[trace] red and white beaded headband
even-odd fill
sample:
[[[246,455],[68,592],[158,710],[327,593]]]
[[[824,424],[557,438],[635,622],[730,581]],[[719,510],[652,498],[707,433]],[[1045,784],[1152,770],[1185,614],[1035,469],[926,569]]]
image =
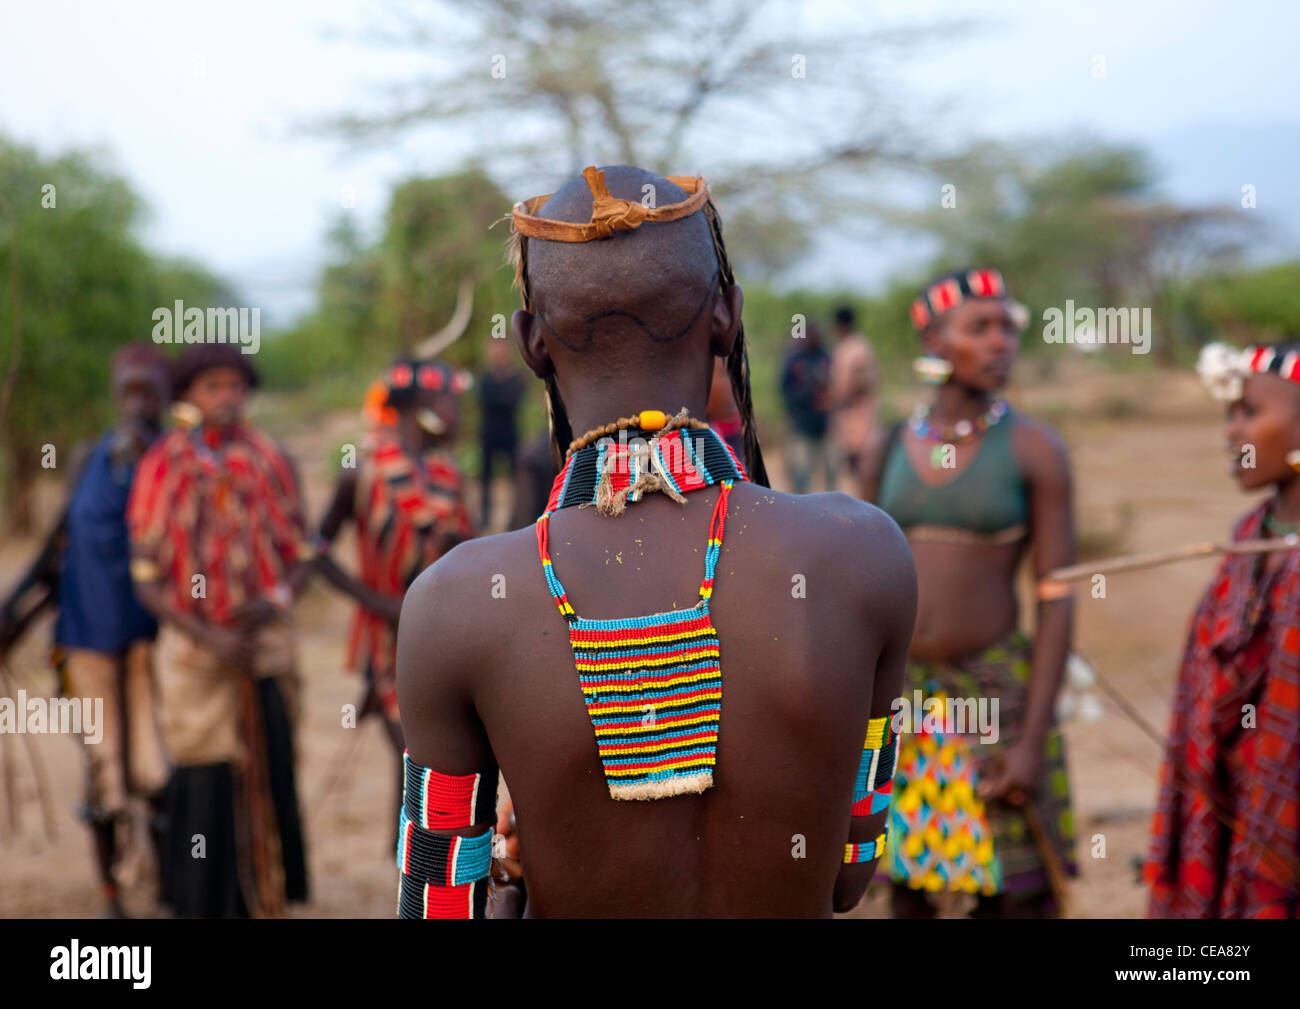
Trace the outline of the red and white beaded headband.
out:
[[[910,312],[913,325],[918,330],[923,330],[941,315],[955,308],[971,298],[995,298],[1006,296],[1005,284],[1000,271],[989,269],[978,269],[946,277],[929,286],[913,301]]]
[[[1243,379],[1251,374],[1272,373],[1283,379],[1300,383],[1300,346],[1289,345],[1275,346],[1249,346],[1243,349],[1216,342],[1203,347],[1198,360],[1197,370],[1213,397],[1224,402],[1233,402],[1241,398]]]
[[[457,396],[469,390],[473,383],[472,375],[462,370],[448,367],[438,363],[418,363],[400,362],[390,367],[385,379],[386,383],[390,389],[408,389],[414,387],[437,392],[446,389]]]

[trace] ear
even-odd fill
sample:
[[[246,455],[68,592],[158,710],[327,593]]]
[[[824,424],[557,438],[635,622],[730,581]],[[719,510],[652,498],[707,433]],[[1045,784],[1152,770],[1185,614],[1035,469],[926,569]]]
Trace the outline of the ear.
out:
[[[537,378],[546,379],[554,374],[554,365],[545,346],[539,321],[533,313],[521,309],[514,312],[511,320],[512,332],[523,361]]]
[[[921,344],[925,354],[931,356],[942,356],[941,326],[937,321],[927,326],[920,335]]]
[[[739,284],[732,284],[720,292],[721,296],[715,297],[710,330],[710,351],[715,356],[727,358],[730,354],[742,321],[743,299],[743,292]]]

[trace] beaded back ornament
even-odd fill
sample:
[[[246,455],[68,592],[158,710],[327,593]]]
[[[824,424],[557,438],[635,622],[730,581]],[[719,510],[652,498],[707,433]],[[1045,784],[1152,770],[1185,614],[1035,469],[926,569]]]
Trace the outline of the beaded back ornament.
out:
[[[722,697],[719,639],[708,610],[721,548],[730,491],[735,479],[745,479],[744,469],[724,441],[706,428],[697,447],[687,430],[673,430],[651,437],[644,452],[633,452],[607,438],[574,451],[557,478],[546,510],[536,523],[539,553],[548,587],[569,628],[570,642],[585,704],[594,729],[599,756],[611,796],[622,800],[655,799],[701,792],[712,786]],[[721,488],[709,524],[704,574],[696,604],[688,609],[620,619],[597,620],[578,617],[554,569],[549,552],[549,520],[554,509],[594,503],[604,485],[626,502],[639,483],[635,471],[647,460],[654,460],[662,490],[681,501],[683,494],[715,484]]]

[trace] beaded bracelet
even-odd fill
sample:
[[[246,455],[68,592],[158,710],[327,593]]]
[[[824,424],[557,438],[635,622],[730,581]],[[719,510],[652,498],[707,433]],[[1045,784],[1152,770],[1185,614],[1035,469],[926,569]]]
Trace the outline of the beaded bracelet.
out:
[[[474,774],[459,776],[447,775],[414,763],[406,750],[404,754],[404,775],[403,788],[405,815],[418,826],[428,829],[460,829],[495,818],[496,800],[496,788],[482,788],[482,774]]]
[[[886,848],[887,831],[880,834],[875,840],[864,844],[854,843],[845,844],[844,864],[856,864],[870,862],[882,856]]]
[[[438,834],[416,826],[403,811],[400,818],[397,858],[399,870],[406,876],[421,882],[426,882],[448,887],[460,886],[486,877],[490,869],[492,830],[474,837]]]
[[[887,808],[891,800],[893,779],[896,765],[897,735],[893,733],[890,717],[870,718],[854,787],[852,816],[867,816]]]
[[[397,913],[402,918],[481,918],[485,913],[487,889],[484,883],[490,872],[493,833],[490,828],[477,836],[435,833],[439,830],[461,831],[494,818],[497,789],[483,787],[482,774],[446,775],[412,762],[408,752],[404,753],[404,794],[399,820],[397,863],[400,872]]]

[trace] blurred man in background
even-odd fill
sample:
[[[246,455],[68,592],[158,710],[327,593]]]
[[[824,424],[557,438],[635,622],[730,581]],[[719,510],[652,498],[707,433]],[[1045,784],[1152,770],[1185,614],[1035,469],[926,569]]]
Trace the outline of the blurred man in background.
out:
[[[876,415],[876,380],[874,354],[867,340],[856,330],[854,310],[845,304],[835,311],[836,344],[831,353],[829,401],[830,412],[830,445],[831,467],[837,479],[846,472],[860,480],[860,466],[875,427]]]
[[[69,504],[36,561],[0,607],[0,657],[4,656],[46,604],[59,607],[54,637],[63,696],[102,701],[101,739],[85,744],[86,788],[82,814],[92,833],[97,867],[108,917],[123,917],[117,873],[130,821],[130,800],[141,799],[150,806],[150,830],[156,848],[160,848],[162,793],[168,773],[156,715],[152,655],[158,624],[132,593],[126,514],[129,487],[138,460],[159,435],[161,414],[170,397],[169,359],[154,345],[142,343],[123,346],[112,356],[111,379],[117,416],[113,427],[91,445],[78,445],[72,456]]]
[[[160,620],[159,678],[164,738],[175,765],[168,795],[169,834],[163,868],[163,897],[178,917],[269,917],[282,915],[286,900],[306,900],[307,873],[294,770],[294,722],[297,686],[295,636],[289,610],[315,553],[306,536],[297,480],[288,458],[271,439],[244,421],[245,402],[258,377],[245,355],[232,344],[194,344],[176,362],[173,386],[191,421],[167,433],[140,460],[126,513],[131,540],[131,571],[139,598]]]
[[[394,753],[397,803],[401,799],[404,746],[396,694],[396,628],[406,590],[420,573],[459,542],[475,534],[464,498],[464,479],[452,451],[460,429],[460,399],[471,383],[471,375],[438,362],[403,359],[389,367],[383,382],[384,396],[376,427],[356,466],[342,468],[320,530],[321,541],[332,544],[347,521],[355,523],[361,578],[351,578],[323,551],[316,564],[327,580],[357,601],[347,652],[346,664],[363,672],[368,686],[358,714],[380,713]]]
[[[822,343],[819,323],[808,321],[804,337],[796,341],[795,348],[786,356],[781,381],[781,392],[788,416],[789,425],[785,447],[787,473],[793,494],[809,493],[813,469],[820,468],[825,474],[826,490],[834,490],[826,443],[828,425],[827,396],[830,378],[831,359]]]
[[[481,529],[488,530],[491,517],[491,489],[495,459],[504,457],[512,484],[514,480],[518,438],[516,413],[525,391],[523,375],[513,366],[510,348],[504,339],[489,339],[487,347],[487,366],[480,378],[479,395],[481,410],[481,454],[482,470]]]

